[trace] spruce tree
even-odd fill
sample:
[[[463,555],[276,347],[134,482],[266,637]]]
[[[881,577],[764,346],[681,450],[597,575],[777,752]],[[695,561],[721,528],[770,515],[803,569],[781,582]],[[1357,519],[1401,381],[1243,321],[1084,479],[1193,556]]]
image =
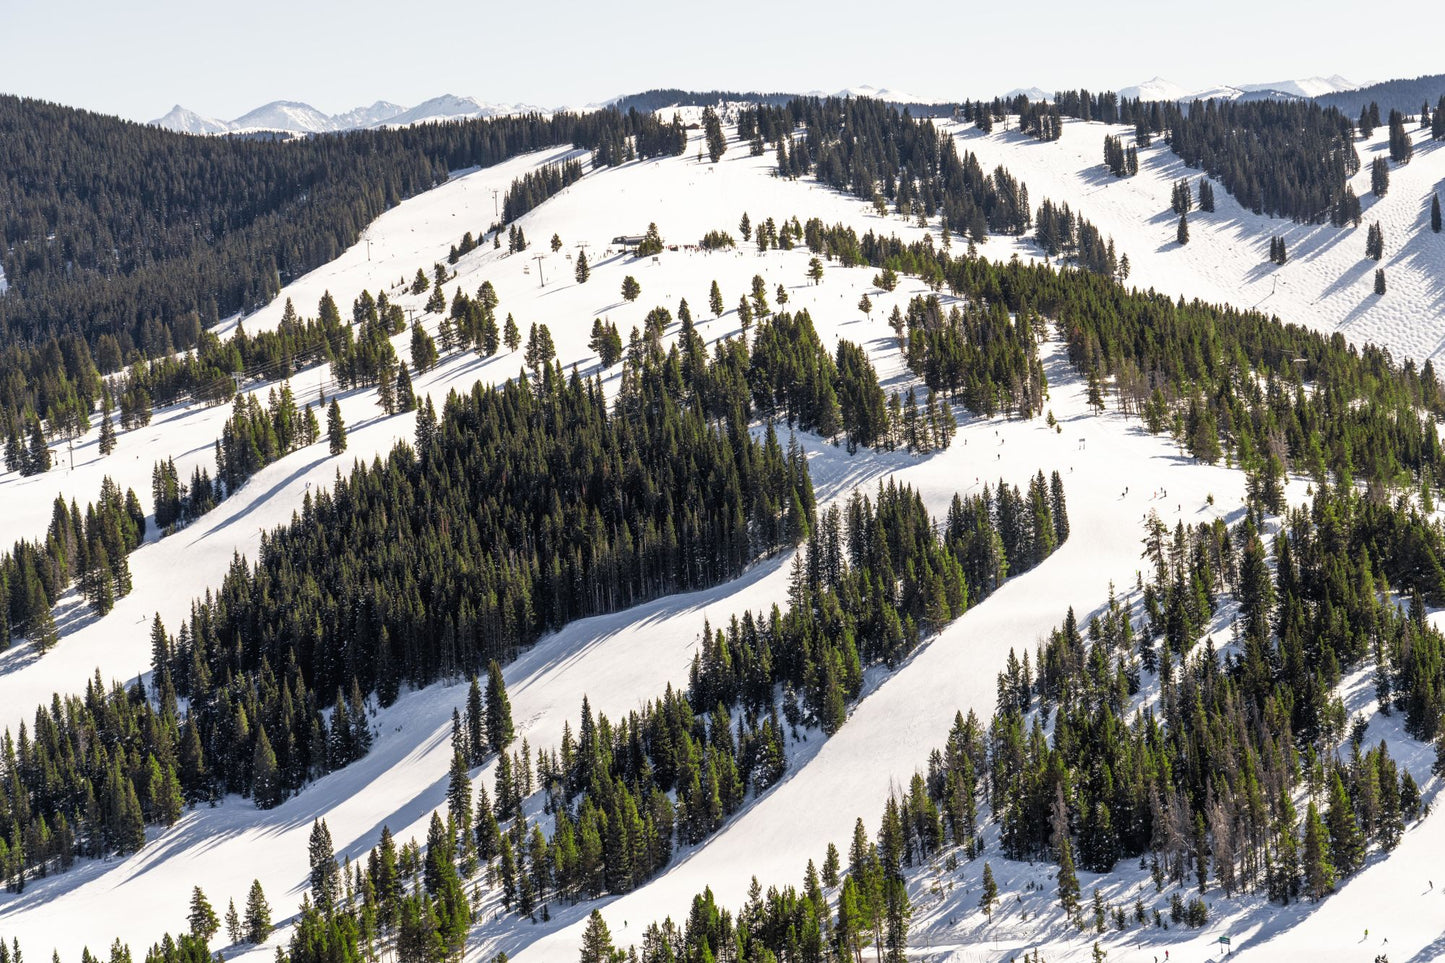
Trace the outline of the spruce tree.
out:
[[[1432,196],[1430,220],[1431,230],[1436,233],[1440,233],[1442,229],[1442,217],[1440,200],[1438,194],[1432,192]]]
[[[725,309],[725,303],[721,294],[719,286],[715,279],[711,284],[709,299],[709,307],[715,318],[720,317]],[[1438,208],[1438,198],[1437,200],[1437,210]]]
[[[633,276],[629,275],[624,278],[621,287],[621,293],[625,300],[629,302],[634,302],[639,297],[641,290],[640,285]]]
[[[1057,875],[1059,902],[1070,920],[1075,917],[1079,909],[1080,887],[1073,860],[1071,843],[1066,835],[1059,842],[1059,867]]]
[[[1187,214],[1181,212],[1176,235],[1177,243],[1182,246],[1188,243],[1190,238],[1187,218]]]
[[[1308,807],[1305,825],[1303,856],[1303,865],[1307,894],[1317,902],[1334,889],[1336,878],[1335,869],[1330,858],[1328,832],[1315,804],[1312,800]]]
[[[99,450],[102,456],[107,456],[115,450],[117,443],[115,428],[112,416],[112,405],[109,389],[107,386],[103,391],[101,421],[99,436]]]
[[[327,423],[330,455],[338,455],[345,451],[347,446],[346,431],[339,405],[336,399],[332,398],[328,407]]]
[[[282,801],[282,789],[277,759],[263,724],[258,731],[253,753],[252,772],[252,794],[255,805],[261,809],[272,809]]]
[[[822,262],[818,257],[810,257],[807,275],[814,285],[820,284],[824,274],[824,270]]]
[[[515,351],[521,345],[521,337],[519,329],[510,311],[507,315],[504,326],[503,339],[504,343],[509,351]]]
[[[310,873],[309,879],[312,902],[323,915],[329,915],[337,908],[341,895],[342,883],[340,870],[335,857],[331,835],[324,821],[318,818],[313,824],[308,846]]]
[[[608,927],[599,910],[594,909],[589,916],[587,925],[583,935],[579,959],[579,963],[619,963],[625,957],[622,952],[614,948]]]
[[[237,910],[233,899],[230,899],[225,917],[225,924],[228,938],[232,944],[239,943],[244,935],[240,916]]]
[[[998,888],[989,863],[985,862],[982,878],[980,902],[978,906],[986,912],[990,923],[992,919],[992,910],[998,899]]]
[[[254,878],[247,897],[245,917],[245,934],[247,941],[253,944],[262,944],[269,938],[272,928],[271,910],[259,880]]]
[[[586,283],[590,276],[590,270],[587,259],[585,249],[579,251],[576,261],[574,275],[577,283],[580,284]]]
[[[486,719],[487,742],[492,749],[501,752],[514,740],[514,731],[509,702],[500,665],[495,659],[489,661],[487,690]]]
[[[1383,296],[1386,292],[1387,288],[1385,272],[1382,268],[1376,270],[1374,280],[1374,293],[1378,296]]]
[[[220,923],[211,905],[200,887],[196,886],[193,890],[188,917],[188,921],[191,935],[199,937],[204,940],[209,941],[219,929]]]

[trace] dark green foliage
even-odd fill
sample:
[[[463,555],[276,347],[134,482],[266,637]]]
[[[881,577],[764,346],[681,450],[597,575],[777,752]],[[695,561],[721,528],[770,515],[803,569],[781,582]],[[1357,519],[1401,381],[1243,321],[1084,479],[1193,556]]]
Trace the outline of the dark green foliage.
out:
[[[1382,268],[1376,270],[1374,278],[1374,293],[1378,296],[1383,296],[1386,292],[1387,288],[1385,272]]]
[[[1200,168],[1217,181],[1245,207],[1257,214],[1289,217],[1297,222],[1323,223],[1346,191],[1346,179],[1360,169],[1360,160],[1353,146],[1349,121],[1334,108],[1323,108],[1309,101],[1209,101],[1186,110],[1179,105],[1162,105],[1159,130],[1167,129],[1170,147],[1189,167]],[[1188,210],[1176,199],[1174,212],[1182,214]]]
[[[1012,319],[1004,305],[968,302],[962,307],[954,304],[945,315],[940,299],[934,295],[913,297],[904,316],[905,357],[909,367],[931,388],[960,403],[973,412],[990,417],[1002,412],[1029,417],[1042,411],[1045,379],[1037,354],[1034,329],[1042,321],[1029,312]]]
[[[706,107],[703,113],[703,119],[706,147],[709,158],[713,163],[717,163],[725,153],[727,146],[726,136],[722,129],[720,118],[712,107]]]
[[[1104,144],[1104,164],[1115,177],[1134,176],[1138,171],[1137,149],[1131,146],[1126,149],[1118,136],[1110,135],[1105,137]]]
[[[511,223],[576,182],[583,178],[583,168],[580,159],[570,159],[559,163],[549,164],[514,179],[505,194],[502,211],[503,223]]]
[[[1085,269],[1108,276],[1114,276],[1118,268],[1113,240],[1104,238],[1093,224],[1070,210],[1068,203],[1056,205],[1046,198],[1039,207],[1035,221],[1035,240],[1051,258],[1064,258]]]
[[[1371,162],[1371,191],[1378,199],[1387,195],[1389,186],[1389,168],[1388,163],[1383,157],[1378,157]]]
[[[1316,899],[1362,865],[1367,844],[1396,845],[1408,812],[1418,812],[1418,788],[1398,768],[1383,745],[1333,762],[1346,717],[1334,693],[1343,675],[1370,659],[1382,666],[1385,708],[1404,709],[1409,732],[1429,740],[1442,730],[1445,693],[1440,666],[1445,636],[1381,598],[1376,588],[1385,584],[1424,596],[1445,592],[1439,556],[1445,549],[1445,530],[1406,507],[1392,507],[1352,493],[1323,492],[1310,509],[1291,510],[1274,549],[1274,574],[1263,564],[1267,550],[1249,521],[1230,531],[1221,522],[1170,533],[1156,520],[1144,545],[1155,575],[1144,593],[1145,620],[1136,627],[1129,610],[1115,599],[1085,630],[1070,613],[1032,660],[1012,658],[999,679],[999,708],[988,734],[974,721],[958,723],[927,777],[930,799],[945,810],[981,791],[991,801],[1008,857],[1062,859],[1062,841],[1069,840],[1084,869],[1106,873],[1119,861],[1153,853],[1171,880],[1182,881],[1192,871],[1202,891],[1212,879],[1229,895],[1242,888],[1267,887],[1276,900],[1298,892],[1299,880]],[[1235,654],[1221,661],[1210,643],[1196,644],[1224,591],[1232,591],[1241,606]],[[1330,801],[1323,819],[1311,811],[1301,828],[1287,799],[1307,777]],[[1156,711],[1130,713],[1141,671],[1159,676],[1161,697]],[[1201,913],[1180,901],[1180,921],[1200,926]],[[1373,654],[1364,626],[1383,642]],[[1046,739],[1039,722],[1046,717],[1054,724]]]

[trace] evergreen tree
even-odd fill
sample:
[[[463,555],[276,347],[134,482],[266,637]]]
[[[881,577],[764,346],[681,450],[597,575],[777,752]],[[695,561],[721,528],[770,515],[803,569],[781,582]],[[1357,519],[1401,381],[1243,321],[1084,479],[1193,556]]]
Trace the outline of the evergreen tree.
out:
[[[102,395],[103,399],[99,437],[99,450],[102,456],[107,456],[115,450],[117,443],[114,423],[112,417],[112,405],[109,389],[105,388]]]
[[[272,809],[282,801],[283,792],[277,759],[263,724],[259,729],[255,744],[252,763],[253,799],[258,809]]]
[[[822,261],[817,257],[812,257],[809,261],[807,276],[816,285],[820,283],[824,275],[824,271]]]
[[[1387,289],[1385,272],[1382,268],[1376,270],[1374,280],[1374,293],[1379,296],[1385,295]]]
[[[489,661],[486,708],[486,733],[488,746],[501,753],[514,739],[514,731],[509,702],[500,666],[495,659]]]
[[[1308,807],[1305,825],[1303,864],[1307,892],[1311,899],[1318,901],[1334,889],[1336,879],[1335,870],[1330,858],[1330,846],[1328,832],[1312,800]]]
[[[1077,915],[1080,903],[1080,888],[1074,865],[1070,840],[1065,834],[1059,841],[1058,846],[1059,853],[1057,878],[1059,902],[1068,917],[1072,919]]]
[[[1440,201],[1438,193],[1432,193],[1430,220],[1431,230],[1436,233],[1440,233],[1442,229],[1442,217]]]
[[[985,862],[982,878],[981,893],[979,905],[986,913],[991,923],[992,917],[992,910],[998,899],[998,888],[989,863]]]
[[[503,338],[504,343],[509,351],[515,351],[521,345],[521,337],[519,329],[510,311],[506,318],[504,327]]]
[[[594,909],[589,916],[582,940],[579,963],[620,963],[625,958],[625,954],[614,948],[608,927],[599,910]]]
[[[577,283],[582,284],[586,283],[590,276],[590,270],[587,259],[585,249],[579,250],[575,265],[574,275]]]
[[[622,295],[626,301],[631,302],[636,301],[641,291],[640,285],[633,276],[627,275],[622,283],[621,290]]]
[[[271,909],[258,878],[254,879],[249,891],[246,903],[245,920],[245,937],[248,942],[254,944],[264,944],[269,937],[272,929]]]
[[[317,819],[313,823],[313,828],[309,837],[310,892],[313,904],[320,913],[328,916],[338,908],[342,886],[341,873],[334,854],[332,839],[324,820]]]
[[[1378,198],[1383,198],[1388,193],[1389,183],[1389,171],[1388,162],[1383,158],[1376,158],[1371,165],[1371,185],[1372,193]]]
[[[1187,214],[1181,213],[1177,229],[1176,238],[1178,245],[1186,245],[1189,241],[1189,230],[1187,218]]]
[[[712,163],[717,163],[725,153],[727,146],[726,138],[716,111],[710,107],[706,107],[703,113],[703,121],[707,153]]]
[[[438,353],[432,337],[427,333],[419,320],[413,321],[411,332],[410,350],[412,367],[420,373],[424,372],[435,366],[438,358]]]
[[[711,284],[709,299],[709,307],[715,318],[720,317],[725,309],[725,304],[718,284],[715,279]]]
[[[338,402],[334,397],[330,402],[327,417],[327,426],[330,452],[332,456],[338,455],[345,451],[347,446],[345,426]]]
[[[240,943],[243,935],[241,919],[237,910],[233,899],[230,899],[225,917],[225,924],[228,938],[232,944]]]
[[[196,886],[193,890],[189,908],[188,921],[191,935],[198,937],[203,940],[209,941],[219,929],[220,923],[211,905],[200,887]]]

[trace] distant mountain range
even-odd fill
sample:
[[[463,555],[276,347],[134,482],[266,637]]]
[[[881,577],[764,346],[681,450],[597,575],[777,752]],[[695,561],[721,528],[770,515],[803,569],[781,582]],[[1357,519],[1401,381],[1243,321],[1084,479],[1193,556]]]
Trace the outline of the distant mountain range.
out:
[[[273,101],[229,121],[204,116],[177,104],[164,116],[149,122],[155,126],[178,132],[194,134],[240,134],[262,132],[277,132],[303,135],[388,126],[407,126],[415,124],[508,115],[546,110],[532,106],[519,104],[507,105],[486,103],[470,97],[445,94],[409,108],[385,100],[334,115],[328,115],[305,103],[290,101]]]
[[[1334,93],[1355,89],[1358,85],[1339,75],[1328,77],[1314,77],[1265,83],[1226,85],[1198,90],[1192,90],[1157,76],[1143,83],[1121,88],[1118,92],[1121,98],[1151,101],[1187,101],[1213,99],[1245,101],[1283,99],[1311,99]]]

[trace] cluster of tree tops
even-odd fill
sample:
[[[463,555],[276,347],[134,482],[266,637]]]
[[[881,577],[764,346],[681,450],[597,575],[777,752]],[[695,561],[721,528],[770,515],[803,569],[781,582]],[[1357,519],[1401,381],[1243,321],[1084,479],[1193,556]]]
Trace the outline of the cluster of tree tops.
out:
[[[576,158],[545,165],[514,180],[506,192],[503,205],[503,218],[505,223],[511,223],[582,178],[584,172],[581,160]]]
[[[131,591],[131,580],[127,557],[144,539],[147,518],[133,489],[124,494],[108,476],[103,480],[98,498],[82,512],[73,500],[69,505],[57,496],[44,540],[18,540],[10,551],[0,556],[0,652],[8,648],[16,635],[29,639],[38,653],[43,654],[59,639],[51,607],[70,586],[76,585],[97,614],[109,613],[116,600]]]
[[[1324,490],[1309,507],[1292,510],[1270,553],[1251,520],[1230,532],[1220,523],[1170,534],[1156,523],[1145,542],[1155,573],[1143,596],[1148,618],[1137,637],[1127,608],[1115,602],[1083,632],[1071,615],[1038,651],[1036,675],[1013,659],[999,681],[1000,708],[987,735],[971,723],[969,762],[939,761],[940,785],[979,774],[1002,831],[1004,853],[1014,859],[1044,856],[1107,873],[1118,860],[1151,857],[1157,886],[1192,876],[1202,894],[1212,879],[1226,894],[1261,888],[1277,901],[1322,897],[1361,866],[1370,843],[1390,850],[1422,806],[1414,776],[1398,767],[1385,745],[1363,747],[1364,720],[1354,724],[1346,760],[1337,749],[1346,736],[1347,713],[1336,692],[1343,675],[1373,663],[1381,713],[1403,712],[1406,732],[1418,739],[1440,738],[1445,701],[1440,662],[1445,640],[1424,618],[1424,598],[1441,598],[1442,529],[1410,508],[1381,504],[1342,490]],[[1195,642],[1224,591],[1231,591],[1241,610],[1227,657]],[[1130,712],[1144,672],[1158,678],[1160,708]],[[1410,611],[1400,611],[1390,598],[1391,586],[1411,594]],[[1303,789],[1307,808],[1302,820],[1295,799]],[[1053,712],[1051,739],[1040,723]]]
[[[228,314],[260,307],[292,279],[338,256],[376,216],[406,198],[443,182],[451,170],[497,163],[529,151],[568,143],[593,151],[596,165],[618,164],[631,157],[681,153],[686,131],[647,114],[610,109],[586,114],[532,115],[310,137],[295,143],[190,136],[10,95],[0,100],[4,206],[0,210],[0,254],[10,289],[0,303],[1,366],[9,375],[0,385],[0,416],[8,427],[39,415],[54,427],[67,409],[90,413],[100,398],[99,378],[143,358],[156,358],[203,345],[203,330]]]
[[[733,913],[719,906],[710,887],[696,895],[681,926],[669,918],[646,926],[640,944],[618,949],[600,911],[591,912],[579,950],[579,963],[707,963],[714,960],[745,961],[791,960],[800,963],[860,963],[869,947],[880,963],[904,963],[908,957],[908,938],[913,910],[907,887],[903,833],[894,808],[892,821],[885,819],[875,840],[870,840],[861,819],[856,824],[846,865],[836,846],[829,844],[821,869],[810,858],[800,886],[771,886],[765,891],[754,877],[746,902]]]
[[[454,712],[446,818],[434,813],[425,849],[397,850],[388,829],[364,864],[337,876],[329,848],[312,835],[312,895],[290,947],[292,962],[349,958],[383,949],[423,948],[413,959],[441,961],[464,935],[470,911],[464,884],[480,873],[501,891],[503,904],[524,916],[549,918],[549,901],[573,901],[634,890],[668,864],[675,847],[701,843],[752,793],[762,793],[785,774],[785,732],[816,726],[826,737],[845,723],[847,702],[860,692],[863,669],[871,663],[897,664],[926,632],[935,631],[1006,578],[1037,563],[1069,534],[1062,482],[1056,473],[1051,484],[1039,473],[1026,496],[1004,484],[967,500],[955,496],[945,527],[937,531],[916,492],[893,484],[822,514],[795,562],[788,610],[734,618],[725,630],[706,627],[686,694],[672,690],[615,724],[583,702],[577,734],[567,725],[557,750],[508,752],[513,736],[499,669],[493,663],[484,709],[481,686],[474,680],[463,712]],[[836,850],[824,867],[827,884],[846,896],[841,947],[862,948],[882,926],[901,954],[907,915],[902,879],[903,854],[889,836],[881,849],[855,840],[854,883],[840,882]],[[497,750],[494,791],[472,784],[470,771]],[[528,817],[534,792],[555,826],[550,838]]]
[[[1116,135],[1106,135],[1104,142],[1104,164],[1115,178],[1137,175],[1138,171],[1138,163],[1137,146],[1124,147],[1120,137]]]
[[[668,865],[674,848],[699,843],[712,834],[751,794],[762,794],[786,772],[785,732],[813,726],[830,736],[847,721],[847,706],[861,691],[863,671],[871,664],[897,665],[926,633],[936,632],[1009,575],[1035,566],[1068,535],[1062,483],[1056,473],[1051,487],[1039,473],[1026,496],[1006,485],[967,500],[956,497],[943,530],[937,533],[918,495],[906,487],[881,486],[875,500],[856,494],[846,507],[825,512],[795,560],[788,609],[734,617],[725,629],[706,628],[685,695],[672,690],[614,726],[584,701],[576,740],[567,726],[559,750],[537,753],[536,788],[545,795],[541,811],[555,816],[551,839],[526,821],[523,804],[533,790],[532,764],[525,742],[520,757],[499,761],[492,801],[482,789],[475,818],[476,856],[494,861],[489,875],[502,886],[504,904],[527,916],[551,898],[572,900],[632,890]],[[471,833],[467,725],[456,719],[449,824],[462,834]]]
[[[1001,167],[987,175],[972,152],[959,156],[952,138],[939,135],[933,124],[870,99],[799,98],[782,107],[760,106],[739,111],[739,132],[746,140],[755,137],[781,144],[790,161],[783,173],[793,177],[810,170],[821,183],[863,199],[883,203],[906,215],[940,216],[953,231],[981,240],[991,233],[1021,235],[1028,229],[1031,213],[1026,187]],[[805,128],[801,136],[793,137],[799,126]]]
[[[682,364],[676,356],[630,376],[614,411],[609,409],[600,385],[546,366],[541,377],[449,397],[439,420],[429,405],[418,410],[417,440],[304,501],[296,520],[266,537],[254,567],[237,557],[220,590],[197,604],[175,638],[157,624],[153,631],[154,698],[139,689],[93,694],[87,706],[41,708],[25,764],[7,769],[0,821],[16,828],[9,846],[16,872],[39,872],[55,854],[24,845],[25,837],[64,818],[88,853],[123,848],[109,827],[129,815],[157,822],[161,812],[149,800],[171,781],[189,802],[237,791],[272,807],[309,779],[363,755],[369,738],[362,709],[372,692],[389,705],[403,684],[419,686],[513,654],[571,619],[732,578],[756,558],[796,542],[815,522],[811,484],[801,450],[784,451],[771,432],[755,440],[743,419],[711,420],[669,375]],[[335,693],[335,711],[328,726],[320,715]],[[178,694],[188,701],[184,714],[174,708]],[[123,761],[105,747],[124,746]]]
[[[1339,879],[1361,868],[1369,844],[1392,849],[1422,804],[1418,783],[1391,758],[1386,744],[1365,748],[1363,720],[1354,724],[1347,762],[1336,751],[1345,736],[1346,713],[1336,691],[1343,674],[1374,661],[1381,712],[1404,711],[1406,730],[1418,739],[1440,738],[1445,718],[1440,659],[1445,640],[1424,618],[1424,600],[1443,597],[1441,525],[1402,505],[1388,506],[1347,491],[1323,490],[1309,507],[1290,512],[1271,556],[1252,517],[1230,532],[1221,521],[1173,531],[1152,518],[1144,546],[1154,574],[1143,594],[1143,625],[1137,633],[1130,608],[1114,598],[1084,631],[1071,611],[1033,659],[1013,655],[998,680],[998,707],[990,728],[959,714],[947,741],[901,799],[890,800],[883,824],[901,834],[905,862],[921,865],[952,845],[975,859],[984,847],[977,826],[979,801],[989,804],[1006,858],[1055,860],[1061,906],[1083,926],[1075,866],[1106,874],[1122,859],[1149,858],[1158,892],[1168,881],[1206,891],[1211,877],[1225,894],[1261,888],[1279,902],[1325,896]],[[1197,641],[1227,591],[1241,605],[1230,653],[1221,660],[1211,641]],[[1173,921],[1203,926],[1208,908],[1176,891],[1169,902]],[[1152,675],[1159,688],[1159,708],[1137,709],[1135,701]],[[1410,610],[1402,613],[1389,598],[1391,584],[1411,593]],[[1094,925],[1103,933],[1106,909],[1096,892]],[[989,911],[991,874],[986,866],[982,908]],[[1302,822],[1294,802],[1302,789],[1309,804]],[[1111,912],[1118,930],[1128,926],[1123,908]],[[1147,923],[1142,899],[1135,903],[1134,922]]]
[[[1039,207],[1035,221],[1035,241],[1050,258],[1064,258],[1078,267],[1121,280],[1127,278],[1129,271],[1127,255],[1119,256],[1116,252],[1112,237],[1105,239],[1094,225],[1079,214],[1072,211],[1066,202],[1056,205],[1046,198]]]
[[[1445,478],[1445,462],[1434,424],[1445,412],[1445,399],[1432,362],[1396,364],[1387,351],[1373,346],[1353,347],[1338,333],[1328,336],[1252,311],[1175,299],[1150,291],[1130,290],[1099,274],[949,255],[926,240],[909,243],[869,233],[860,239],[851,228],[808,222],[804,236],[812,250],[848,265],[871,264],[892,272],[914,274],[935,287],[981,305],[1002,305],[1010,314],[1054,319],[1068,342],[1071,363],[1100,384],[1100,404],[1109,381],[1121,412],[1140,415],[1151,432],[1169,431],[1193,456],[1214,464],[1228,452],[1247,471],[1264,466],[1261,453],[1274,451],[1282,467],[1346,484],[1358,478],[1375,486],[1410,485],[1411,473],[1428,476],[1435,485]]]

